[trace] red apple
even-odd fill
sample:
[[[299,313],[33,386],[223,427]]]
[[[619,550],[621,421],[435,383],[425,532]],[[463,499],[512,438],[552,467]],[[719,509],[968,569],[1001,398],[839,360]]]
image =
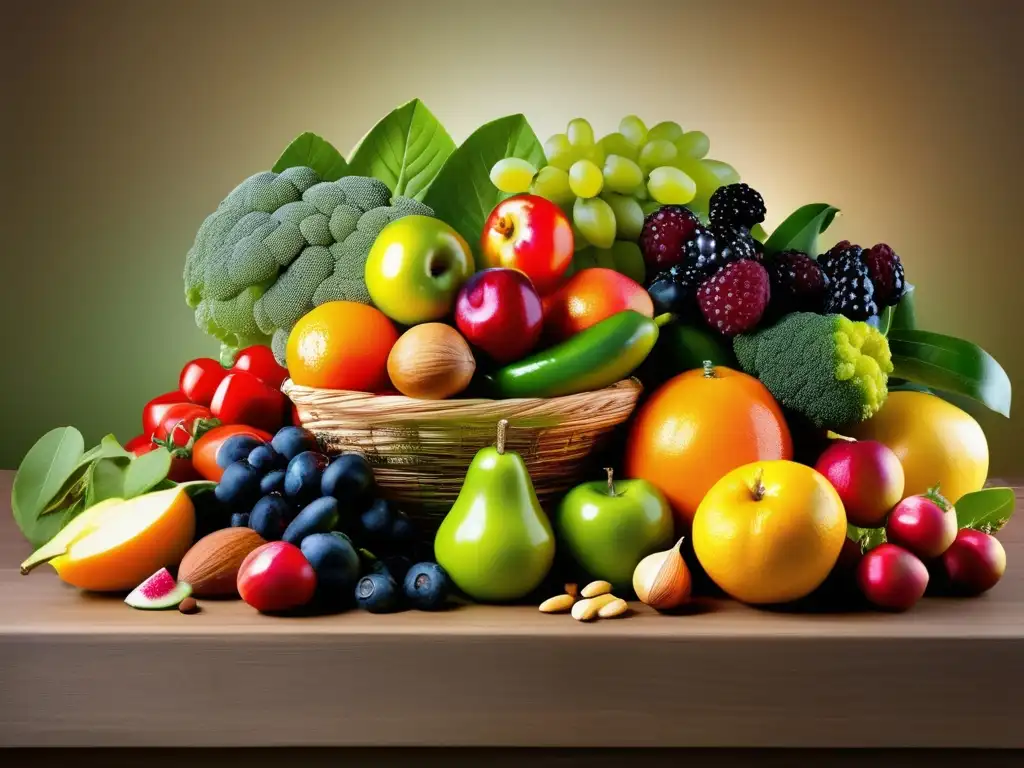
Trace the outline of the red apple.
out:
[[[286,611],[306,605],[313,597],[316,586],[316,578],[313,568],[297,546],[283,541],[274,541],[262,545],[250,553],[241,564],[237,578],[237,588],[240,596],[249,605],[261,612],[270,613]]]
[[[557,288],[572,259],[574,251],[574,240],[569,220],[563,210],[553,202],[535,195],[523,194],[506,199],[495,207],[486,221],[481,238],[482,266],[518,269],[527,275],[541,296]]]
[[[876,607],[893,611],[909,610],[925,594],[930,574],[924,564],[910,552],[894,544],[884,543],[865,554],[858,565],[857,580],[863,594]]]
[[[456,303],[455,316],[458,329],[471,344],[484,352],[495,362],[506,363],[521,359],[535,346],[541,333],[543,322],[542,302],[530,279],[520,270],[502,268],[491,268],[479,272],[470,277],[459,293]]]
[[[904,470],[896,454],[884,444],[876,441],[837,441],[824,451],[815,464],[815,469],[829,480],[838,493],[844,505],[848,521],[856,526],[873,528],[882,526],[888,513],[902,499],[905,483]]]

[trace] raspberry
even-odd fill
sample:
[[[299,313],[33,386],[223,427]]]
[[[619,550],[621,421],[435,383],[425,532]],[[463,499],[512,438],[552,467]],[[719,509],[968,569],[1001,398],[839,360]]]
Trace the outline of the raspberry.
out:
[[[648,291],[654,305],[656,314],[673,313],[681,319],[694,319],[699,315],[696,300],[698,288],[707,275],[706,271],[693,266],[683,265],[676,265],[656,276],[649,286]]]
[[[860,258],[859,248],[854,251],[855,247],[845,250],[841,255],[833,257],[826,272],[830,280],[825,305],[825,312],[829,314],[841,314],[853,320],[864,321],[878,313],[878,307],[873,297],[874,289],[867,266]]]
[[[877,244],[862,253],[862,258],[868,269],[869,276],[874,286],[874,299],[879,306],[895,306],[906,292],[906,286],[904,268],[898,255],[887,244]]]
[[[700,227],[700,222],[697,216],[687,208],[677,205],[666,205],[648,215],[645,219],[640,238],[639,243],[645,262],[652,271],[661,271],[682,262],[685,258],[684,249],[687,242],[693,238]]]
[[[792,312],[823,312],[830,280],[817,262],[805,253],[794,251],[784,251],[773,258],[768,267],[771,289],[772,307],[780,315]]]
[[[702,283],[698,292],[698,300],[705,319],[712,328],[727,336],[731,336],[754,329],[764,313],[770,299],[770,283],[767,271],[761,264],[752,260],[741,260],[727,265]]]
[[[758,192],[747,185],[742,183],[736,183],[718,188],[711,196],[709,204],[709,215],[712,222],[716,224],[728,224],[737,225],[748,230],[756,224],[765,221],[766,210],[763,198]]]

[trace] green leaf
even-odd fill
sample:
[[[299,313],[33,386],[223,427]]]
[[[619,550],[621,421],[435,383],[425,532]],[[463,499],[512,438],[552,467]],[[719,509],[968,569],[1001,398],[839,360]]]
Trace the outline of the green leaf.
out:
[[[893,377],[917,383],[933,389],[949,392],[976,400],[995,412],[1009,417],[1011,398],[1011,383],[1005,371],[993,357],[972,342],[940,334],[917,330],[894,330],[890,331],[888,339],[894,368]]]
[[[792,213],[775,229],[764,245],[765,251],[770,254],[778,253],[787,250],[796,250],[816,257],[819,253],[818,238],[831,224],[840,209],[825,203],[816,203],[803,206]]]
[[[883,336],[887,336],[891,327],[893,315],[893,307],[889,306],[883,308],[880,314],[869,319],[868,322],[877,328]]]
[[[1013,514],[1015,503],[1015,491],[1008,487],[993,487],[966,494],[957,501],[955,507],[959,528],[971,528],[988,533],[994,533],[1000,530]]]
[[[166,478],[170,470],[172,460],[170,453],[166,448],[161,447],[137,457],[129,464],[125,472],[124,483],[124,498],[128,499],[133,498],[149,491]]]
[[[539,168],[546,163],[542,144],[522,114],[516,114],[494,120],[480,127],[449,157],[434,182],[424,202],[432,208],[437,216],[458,231],[478,255],[481,234],[487,217],[497,204],[512,195],[501,192],[491,183],[489,175],[491,167],[499,160],[508,157],[523,158]]]
[[[336,181],[346,174],[347,164],[340,152],[326,140],[313,132],[305,132],[292,141],[272,168],[272,172],[279,173],[291,167],[310,167],[325,181]]]
[[[33,445],[20,464],[12,486],[11,503],[14,518],[24,536],[36,547],[41,546],[59,530],[60,517],[40,525],[40,514],[74,472],[84,452],[84,440],[80,432],[72,427],[64,427],[49,431]]]
[[[88,475],[88,483],[85,498],[85,507],[88,508],[101,501],[113,498],[123,498],[126,468],[131,461],[125,457],[106,457],[98,460],[91,464]]]
[[[890,329],[893,330],[913,330],[917,328],[917,323],[915,299],[916,293],[913,285],[907,283],[906,292],[894,309]]]
[[[175,484],[169,480],[169,487],[180,487],[192,498],[204,493],[214,490],[217,486],[217,482],[202,480],[198,480]],[[162,490],[163,480],[150,490]]]
[[[861,551],[865,553],[886,542],[885,528],[861,528],[848,523],[847,530],[847,537],[860,545]]]
[[[455,143],[434,115],[417,98],[391,112],[375,125],[354,149],[349,161],[348,174],[374,177],[384,182],[394,194],[422,200],[438,172],[455,149]]]

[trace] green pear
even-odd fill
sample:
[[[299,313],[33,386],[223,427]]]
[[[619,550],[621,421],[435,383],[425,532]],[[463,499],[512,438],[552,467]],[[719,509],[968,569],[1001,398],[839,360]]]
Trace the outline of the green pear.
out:
[[[435,557],[456,585],[471,598],[483,602],[505,602],[522,598],[538,587],[552,566],[555,552],[555,541],[550,523],[538,500],[526,466],[519,454],[505,450],[506,420],[501,420],[498,425],[496,445],[482,449],[477,453],[468,469],[460,494],[438,530],[435,540]]]

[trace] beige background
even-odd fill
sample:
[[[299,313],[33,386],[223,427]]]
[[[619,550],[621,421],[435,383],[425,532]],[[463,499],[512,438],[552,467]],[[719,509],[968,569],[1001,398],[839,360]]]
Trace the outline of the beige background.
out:
[[[195,327],[180,288],[184,255],[202,219],[241,178],[270,166],[290,139],[304,130],[318,131],[346,151],[377,119],[399,103],[418,95],[459,141],[486,119],[521,110],[543,139],[578,114],[589,118],[601,134],[613,129],[623,114],[636,112],[650,122],[670,118],[711,135],[713,156],[733,163],[768,200],[770,227],[801,203],[827,200],[844,210],[828,238],[891,243],[904,258],[927,328],[977,340],[1002,362],[1016,385],[1024,378],[1024,347],[1019,340],[1022,282],[1020,230],[1024,3],[983,1],[819,2],[383,2],[60,2],[4,0],[1,26],[3,154],[0,320],[5,355],[0,397],[8,436],[0,448],[0,466],[12,467],[40,432],[60,423],[75,423],[91,441],[109,430],[126,440],[137,430],[138,409],[149,396],[173,388],[181,362],[216,349]],[[1020,425],[984,413],[981,419],[994,445],[994,472],[1023,472]]]

